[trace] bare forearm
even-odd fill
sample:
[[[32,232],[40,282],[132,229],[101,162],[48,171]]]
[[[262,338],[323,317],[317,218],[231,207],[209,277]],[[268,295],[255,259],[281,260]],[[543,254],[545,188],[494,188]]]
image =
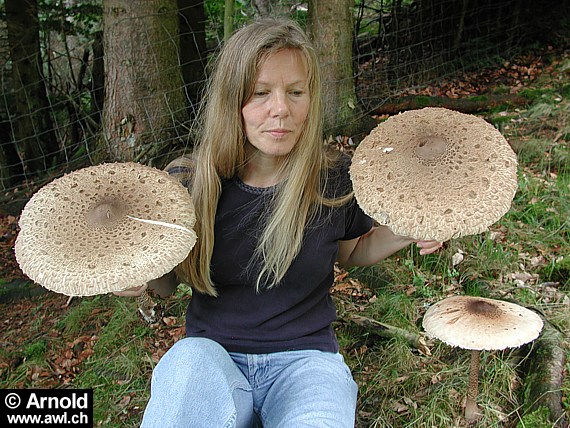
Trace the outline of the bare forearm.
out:
[[[415,241],[410,238],[399,236],[392,233],[388,227],[384,226],[373,227],[370,232],[360,237],[352,251],[346,260],[340,260],[341,264],[346,267],[355,266],[366,266],[374,264],[390,256],[410,244]]]
[[[150,289],[157,293],[159,296],[164,297],[168,296],[174,293],[179,283],[174,271],[173,271],[159,278],[152,280],[148,282],[149,289]]]

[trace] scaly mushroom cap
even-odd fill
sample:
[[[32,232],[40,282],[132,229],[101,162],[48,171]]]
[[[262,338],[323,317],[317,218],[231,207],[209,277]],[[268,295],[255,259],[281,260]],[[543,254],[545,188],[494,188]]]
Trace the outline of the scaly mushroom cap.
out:
[[[480,297],[462,296],[453,296],[445,299],[431,306],[426,312],[423,319],[423,328],[429,336],[434,337],[450,345],[471,350],[498,350],[520,346],[537,338],[543,328],[543,321],[535,312],[513,303]]]
[[[484,120],[477,117],[441,108],[425,108],[399,114],[390,118],[376,127],[360,144],[355,151],[350,171],[357,202],[364,212],[381,224],[387,226],[396,234],[420,240],[446,241],[454,237],[480,233],[497,221],[509,210],[517,188],[517,159],[512,149],[498,130]]]
[[[23,272],[34,281],[51,290],[71,296],[81,296],[101,294],[137,286],[166,274],[187,257],[197,238],[192,228],[195,222],[194,208],[188,190],[162,170],[134,163],[108,163],[81,169],[54,180],[34,194],[21,213],[19,224],[20,229],[15,246],[16,258]]]

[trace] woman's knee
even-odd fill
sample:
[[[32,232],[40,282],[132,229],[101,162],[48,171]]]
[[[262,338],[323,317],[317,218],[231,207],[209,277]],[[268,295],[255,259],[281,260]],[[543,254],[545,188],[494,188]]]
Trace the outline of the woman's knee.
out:
[[[204,420],[216,426],[248,427],[252,425],[253,405],[250,385],[224,348],[213,340],[198,338],[186,338],[175,343],[159,362],[153,373],[151,399],[147,411],[149,420],[157,418],[154,413],[165,414],[169,408],[172,417],[185,421],[185,426],[203,426]]]
[[[204,363],[210,362],[218,358],[226,358],[227,353],[223,347],[215,341],[206,338],[190,337],[179,340],[175,343],[162,358],[161,361],[182,361],[187,365],[194,361]]]
[[[153,378],[171,377],[176,378],[180,381],[189,378],[201,377],[208,368],[213,370],[220,366],[220,361],[229,358],[223,347],[214,341],[203,338],[184,338],[175,343],[164,355],[154,369]]]

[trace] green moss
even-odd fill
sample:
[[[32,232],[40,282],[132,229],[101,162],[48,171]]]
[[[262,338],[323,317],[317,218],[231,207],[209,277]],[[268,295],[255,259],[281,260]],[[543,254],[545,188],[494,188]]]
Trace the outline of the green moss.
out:
[[[476,96],[472,96],[467,99],[473,102],[485,102],[488,100],[488,96],[483,95],[480,95]]]
[[[39,340],[26,346],[23,350],[23,355],[28,359],[40,359],[44,357],[47,349],[47,344],[45,340]]]
[[[550,88],[536,87],[538,88],[527,88],[520,91],[519,95],[529,100],[529,101],[533,101],[538,100],[542,98],[546,95],[553,95],[554,90]]]
[[[517,425],[517,428],[544,428],[551,427],[552,423],[549,419],[550,412],[548,408],[542,406],[537,409],[531,413],[524,415],[521,419]]]
[[[513,114],[511,115],[503,115],[499,116],[499,115],[493,117],[489,119],[491,123],[495,125],[505,123],[510,123],[513,119],[517,117],[517,115]]]
[[[431,105],[432,104],[432,100],[430,97],[426,96],[417,96],[416,99],[416,101],[419,107],[427,107]]]
[[[543,268],[540,273],[540,276],[544,278],[550,282],[556,282],[560,283],[562,289],[566,291],[570,290],[570,257],[566,256],[567,257],[562,256],[559,258],[553,259],[550,263]]]

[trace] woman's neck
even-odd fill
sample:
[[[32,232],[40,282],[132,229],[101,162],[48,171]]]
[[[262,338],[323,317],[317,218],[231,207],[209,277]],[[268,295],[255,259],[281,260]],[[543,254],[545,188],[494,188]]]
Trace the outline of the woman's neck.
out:
[[[283,157],[277,157],[267,156],[260,152],[256,151],[250,155],[246,163],[239,173],[240,179],[246,184],[253,187],[262,188],[272,187],[283,180],[283,172],[281,167],[284,161]]]

